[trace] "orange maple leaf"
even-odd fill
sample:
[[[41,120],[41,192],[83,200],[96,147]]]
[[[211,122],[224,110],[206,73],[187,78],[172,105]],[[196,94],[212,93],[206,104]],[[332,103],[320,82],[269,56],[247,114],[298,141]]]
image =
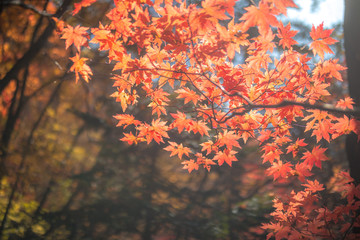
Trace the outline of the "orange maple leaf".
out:
[[[263,2],[259,2],[259,7],[253,5],[246,8],[245,9],[247,12],[239,19],[245,21],[243,27],[243,32],[245,32],[251,27],[258,26],[261,33],[262,32],[267,32],[270,30],[270,26],[278,26],[279,23],[277,19],[269,6],[269,4]]]
[[[146,140],[142,137],[139,137],[134,135],[131,133],[124,133],[124,137],[119,140],[126,142],[130,145],[134,144],[136,145],[137,143],[145,141]]]
[[[118,91],[115,92],[111,95],[110,96],[115,98],[116,100],[116,102],[120,102],[123,111],[124,113],[128,106],[128,104],[135,104],[137,101],[138,96],[135,89],[134,91],[133,89],[132,93],[128,93],[128,92],[118,88]]]
[[[90,77],[92,74],[92,72],[89,66],[85,63],[88,59],[89,58],[80,58],[80,56],[77,52],[76,55],[74,57],[70,58],[74,63],[69,70],[75,72],[76,78],[76,84],[81,76],[84,80],[84,81],[89,82]]]
[[[200,165],[193,160],[188,160],[186,161],[182,161],[184,162],[180,163],[184,165],[183,169],[187,169],[190,174],[194,169],[197,170],[198,170],[199,166]]]
[[[136,126],[141,124],[141,122],[137,120],[135,120],[135,117],[131,115],[127,114],[118,114],[112,117],[116,118],[115,119],[119,120],[118,125],[117,123],[116,127],[119,127],[124,125],[124,130],[127,126],[131,125],[135,125]]]
[[[331,128],[334,130],[332,137],[334,139],[344,134],[349,134],[352,132],[353,132],[357,133],[359,130],[359,122],[354,119],[349,119],[345,114],[343,118],[337,118],[337,122],[333,124]]]
[[[200,146],[202,146],[201,152],[202,151],[206,151],[206,155],[208,155],[213,151],[217,151],[218,147],[214,145],[213,141],[209,140],[208,141],[200,144]]]
[[[73,43],[79,53],[80,51],[80,47],[83,46],[87,46],[88,44],[89,34],[88,36],[87,30],[90,28],[86,27],[80,27],[79,25],[74,28],[71,26],[69,25],[63,29],[62,35],[61,39],[65,39],[66,41],[65,40],[66,49],[68,49]]]
[[[179,133],[180,133],[185,129],[183,128],[187,129],[188,127],[189,120],[187,119],[186,114],[185,114],[181,112],[177,111],[177,113],[171,113],[171,116],[175,119],[171,125],[172,129],[173,128],[177,127]]]
[[[310,49],[312,49],[315,56],[317,54],[322,58],[320,59],[324,59],[324,53],[329,53],[333,54],[333,52],[328,45],[332,45],[338,41],[334,39],[330,37],[330,36],[333,31],[333,29],[324,30],[323,27],[323,23],[318,26],[319,27],[312,26],[312,31],[311,29],[310,35],[313,40],[313,41],[310,45]]]
[[[216,160],[218,161],[218,165],[220,166],[225,162],[230,166],[232,166],[232,162],[234,161],[238,161],[235,156],[235,155],[237,152],[232,150],[226,149],[223,151],[221,151],[217,152],[214,158],[214,160]]]
[[[152,120],[152,121],[151,125],[147,124],[146,123],[137,127],[139,131],[139,137],[145,137],[148,144],[153,140],[157,142],[159,144],[160,142],[164,142],[162,137],[169,138],[168,133],[167,135],[168,127],[165,122],[164,122],[159,119],[155,120]]]
[[[291,26],[290,23],[285,27],[284,27],[282,22],[280,22],[280,24],[278,28],[279,33],[277,35],[280,39],[279,44],[283,46],[284,50],[286,48],[291,48],[292,45],[298,44],[298,42],[291,38],[294,37],[297,33],[299,31],[291,30]]]
[[[190,102],[193,102],[194,105],[196,105],[199,98],[198,94],[194,91],[189,89],[190,88],[185,87],[180,89],[179,89],[174,92],[178,93],[177,99],[183,98],[184,100],[184,104],[186,104]]]
[[[353,109],[354,102],[352,98],[350,97],[346,97],[343,99],[341,99],[337,102],[336,107],[344,109],[348,108],[349,109]]]
[[[178,144],[174,142],[170,142],[169,140],[169,144],[171,144],[163,149],[167,151],[168,151],[172,152],[171,153],[170,157],[175,155],[177,154],[180,160],[181,159],[182,159],[183,154],[184,154],[189,157],[189,153],[191,153],[191,152],[190,148],[186,147],[182,147],[184,146],[182,144]]]
[[[189,126],[189,131],[193,131],[196,135],[196,133],[200,133],[202,137],[204,135],[209,136],[209,135],[208,131],[211,130],[207,127],[206,122],[202,121],[203,120],[197,121],[192,121],[191,119]]]
[[[337,63],[338,61],[338,59],[335,60],[331,59],[326,61],[318,63],[314,69],[313,72],[314,77],[318,78],[320,81],[324,81],[326,79],[336,78],[337,80],[342,81],[343,81],[341,73],[338,71],[342,71],[346,69],[347,68]]]
[[[241,148],[238,141],[240,138],[240,136],[233,131],[229,131],[225,130],[222,134],[221,132],[218,138],[218,142],[219,147],[226,146],[226,148],[231,150],[233,147],[234,146],[240,148]]]
[[[286,17],[287,13],[287,8],[292,7],[292,8],[296,8],[298,7],[294,2],[293,0],[265,0],[266,3],[272,4],[273,7],[276,12],[276,14],[284,14]]]
[[[329,142],[330,142],[330,134],[334,133],[333,132],[332,127],[331,129],[332,124],[330,120],[326,119],[319,121],[319,123],[314,126],[316,126],[313,130],[312,136],[316,136],[316,141],[319,142],[322,138]]]

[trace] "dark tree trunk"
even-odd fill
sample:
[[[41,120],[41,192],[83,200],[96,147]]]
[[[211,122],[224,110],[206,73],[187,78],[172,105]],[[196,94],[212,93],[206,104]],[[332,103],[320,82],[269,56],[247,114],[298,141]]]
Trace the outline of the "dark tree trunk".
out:
[[[348,76],[349,92],[350,96],[354,99],[356,107],[360,107],[360,13],[360,0],[345,0],[345,8],[344,29],[345,51],[347,65],[348,69],[347,72]],[[360,183],[360,142],[357,141],[357,136],[354,134],[347,136],[346,145],[346,149],[348,161],[349,162],[350,174],[356,181],[358,183]]]

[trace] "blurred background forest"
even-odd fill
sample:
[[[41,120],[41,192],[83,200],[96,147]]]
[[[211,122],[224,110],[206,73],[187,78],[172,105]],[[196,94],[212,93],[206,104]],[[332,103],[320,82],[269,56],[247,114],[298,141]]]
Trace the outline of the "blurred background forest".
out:
[[[34,1],[6,0],[0,2],[0,138],[0,239],[199,239],[265,239],[266,233],[258,227],[264,222],[268,222],[274,196],[274,188],[285,193],[296,187],[290,183],[274,184],[272,179],[266,176],[260,153],[251,143],[239,153],[233,167],[213,168],[210,173],[203,169],[190,174],[181,168],[181,160],[169,157],[168,153],[163,151],[160,144],[130,146],[118,140],[122,135],[121,129],[115,127],[116,123],[113,115],[121,112],[121,105],[109,96],[113,93],[111,72],[112,66],[102,53],[92,51],[91,46],[82,50],[90,62],[94,75],[90,83],[81,82],[75,84],[75,75],[68,71],[71,64],[69,57],[75,54],[65,50],[64,43],[56,33],[56,25],[51,16],[61,18],[73,26],[80,24],[87,27],[95,26],[105,18],[112,1],[102,0],[83,10],[76,16],[72,16],[73,0],[38,0]],[[324,166],[323,179],[328,181],[339,167],[346,165],[343,138],[330,147],[330,161]],[[306,42],[311,26],[305,22],[294,19],[291,24],[300,31],[297,41]],[[334,49],[340,61],[344,62],[342,24],[338,23],[335,27],[336,38],[340,41]],[[129,110],[140,119],[149,119],[151,114],[145,110],[148,103],[144,101],[139,108]],[[335,85],[332,90],[341,95],[346,93],[347,85]],[[241,1],[237,9],[239,16],[250,1]],[[187,140],[197,145],[196,138]],[[315,7],[322,1],[313,1]]]

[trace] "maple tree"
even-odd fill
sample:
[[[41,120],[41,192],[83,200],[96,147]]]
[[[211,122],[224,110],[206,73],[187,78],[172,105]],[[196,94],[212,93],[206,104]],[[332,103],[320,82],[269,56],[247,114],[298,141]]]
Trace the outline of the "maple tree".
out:
[[[59,1],[4,1],[0,2],[0,39],[2,43],[0,58],[0,88],[4,87],[0,98],[2,102],[0,120],[1,127],[0,172],[0,235],[2,239],[124,239],[154,239],[195,238],[199,239],[240,238],[248,239],[254,236],[264,236],[264,230],[256,228],[261,222],[266,222],[271,208],[271,193],[266,187],[273,188],[264,173],[264,167],[259,167],[255,158],[256,148],[241,150],[242,158],[229,172],[226,168],[213,169],[210,173],[201,170],[196,174],[186,174],[179,166],[168,159],[169,154],[153,140],[149,145],[131,146],[118,140],[123,128],[116,128],[113,116],[122,107],[109,96],[112,92],[111,65],[104,62],[104,54],[82,48],[81,58],[89,58],[84,63],[91,67],[92,77],[102,81],[91,81],[87,84],[74,84],[75,74],[71,71],[76,53],[73,45],[65,51],[65,40],[57,36],[52,18],[60,8],[64,13],[61,18],[74,26],[84,22],[90,26],[95,26],[108,8],[108,1],[101,1],[80,12],[78,17],[72,17],[73,4],[58,5]],[[138,97],[138,107],[131,111],[133,118],[117,119],[129,130],[140,119],[151,125],[150,112],[142,111],[150,103]],[[180,151],[180,139],[172,140]],[[188,146],[183,143],[183,157]]]
[[[63,28],[61,38],[66,40],[66,48],[73,44],[77,52],[71,69],[76,75],[76,82],[81,76],[87,83],[92,73],[81,51],[91,43],[96,45],[100,51],[107,51],[109,62],[114,62],[113,75],[115,91],[112,95],[125,111],[113,117],[119,120],[118,125],[128,129],[121,140],[131,144],[138,144],[142,142],[164,144],[164,149],[171,152],[170,156],[178,155],[188,172],[204,167],[209,171],[216,165],[229,164],[240,160],[235,156],[248,141],[256,141],[263,152],[263,163],[268,165],[268,173],[275,181],[284,182],[296,178],[302,182],[303,190],[294,191],[287,200],[274,199],[274,223],[264,224],[263,228],[273,231],[267,237],[274,235],[276,239],[323,238],[352,237],[350,229],[359,224],[358,209],[359,187],[352,183],[350,176],[343,172],[339,174],[345,184],[343,188],[336,189],[348,202],[333,209],[317,206],[324,185],[313,179],[313,169],[322,167],[322,162],[327,160],[325,143],[349,133],[360,134],[359,112],[353,110],[353,100],[349,97],[337,100],[329,98],[329,88],[334,81],[343,81],[341,72],[347,69],[336,61],[325,56],[334,52],[329,47],[338,41],[331,37],[332,29],[324,29],[323,24],[312,27],[310,34],[312,41],[307,45],[313,54],[303,53],[292,47],[299,44],[293,38],[298,32],[291,29],[290,23],[285,26],[276,16],[285,15],[287,7],[297,7],[292,0],[262,0],[245,8],[245,12],[240,18],[236,18],[234,10],[237,1],[206,0],[197,5],[183,1],[130,1],[114,1],[114,6],[107,14],[108,21],[90,30],[84,27],[67,25]],[[146,98],[153,117],[152,122],[141,121],[130,114],[132,106],[136,106],[140,98]],[[201,142],[197,145],[173,142],[174,136],[197,135]],[[298,128],[312,135],[308,138],[299,138],[294,129]],[[90,4],[94,1],[84,1],[75,7],[74,14]],[[256,36],[249,33],[254,27],[257,31]],[[235,64],[234,58],[241,58],[241,63]],[[333,105],[323,104],[328,99]],[[134,50],[130,51],[128,46],[133,46]],[[349,225],[348,218],[353,219]]]
[[[329,59],[334,41],[331,31],[321,25],[312,27],[306,47],[296,34],[302,30],[282,21],[277,16],[286,13],[287,7],[295,7],[294,1],[205,1],[201,2],[145,1],[112,1],[74,1],[72,9],[64,14],[71,1],[56,2],[8,1],[11,6],[4,11],[0,7],[2,49],[0,71],[2,139],[0,175],[1,179],[1,237],[29,239],[100,238],[120,238],[124,232],[143,239],[151,239],[169,229],[174,235],[168,238],[229,239],[263,237],[266,229],[274,238],[336,239],[354,238],[353,229],[357,227],[358,189],[348,174],[334,168],[332,178],[323,176],[334,161],[332,142],[346,134],[358,135],[358,99],[352,94],[337,100],[332,91],[335,82],[342,80],[344,68],[337,60]],[[112,81],[116,90],[112,96],[121,104],[105,107],[103,100]],[[105,112],[120,111],[124,112],[114,116],[119,128],[115,130]],[[55,26],[54,19],[61,37],[51,36]],[[267,219],[272,199],[273,203],[272,220]],[[182,174],[179,167],[181,162],[190,174]],[[169,161],[169,155],[180,159],[179,164]],[[90,83],[75,85],[69,79]],[[263,228],[256,227],[260,221],[264,222]],[[121,135],[122,143],[115,140]]]

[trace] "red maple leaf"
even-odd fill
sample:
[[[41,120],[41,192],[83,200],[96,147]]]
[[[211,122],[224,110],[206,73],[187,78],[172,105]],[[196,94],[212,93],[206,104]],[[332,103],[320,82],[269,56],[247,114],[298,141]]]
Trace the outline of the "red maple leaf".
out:
[[[313,175],[310,171],[309,166],[303,162],[301,163],[297,163],[295,167],[295,175],[297,175],[299,180],[302,182],[304,182],[306,177],[312,176]]]
[[[309,191],[313,193],[324,190],[323,185],[324,184],[320,184],[317,180],[311,181],[312,180],[307,180],[307,184],[302,184],[302,186],[306,187],[306,191]]]
[[[295,143],[288,146],[287,148],[287,152],[285,153],[289,154],[291,151],[294,158],[297,154],[299,150],[299,147],[302,147],[307,145],[304,141],[304,139],[297,139]]]
[[[291,164],[288,162],[284,164],[283,163],[280,159],[279,161],[275,161],[273,162],[271,167],[267,170],[268,172],[267,174],[269,175],[273,175],[274,179],[275,180],[280,177],[285,179],[286,177],[287,179],[288,175],[291,175],[292,169],[292,164]]]
[[[307,151],[304,154],[302,158],[304,160],[304,164],[308,165],[310,170],[311,170],[314,165],[320,168],[321,168],[321,162],[324,161],[328,160],[328,159],[325,154],[326,148],[322,148],[318,146],[315,146],[311,152]]]

